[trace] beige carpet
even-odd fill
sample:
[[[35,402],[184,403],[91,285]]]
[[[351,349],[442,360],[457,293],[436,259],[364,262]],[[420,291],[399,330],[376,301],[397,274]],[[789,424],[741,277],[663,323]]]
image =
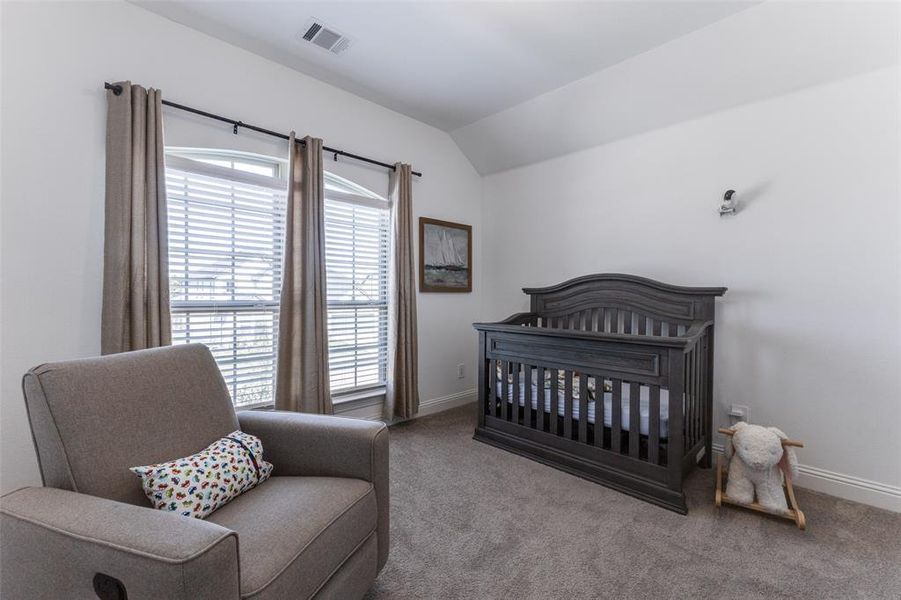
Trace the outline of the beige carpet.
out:
[[[368,599],[528,599],[717,598],[901,599],[901,516],[801,489],[797,497],[808,518],[808,532],[800,532],[793,524],[736,509],[714,507],[712,471],[698,470],[688,481],[689,516],[682,516],[473,440],[474,407],[465,407],[391,427],[391,555]]]

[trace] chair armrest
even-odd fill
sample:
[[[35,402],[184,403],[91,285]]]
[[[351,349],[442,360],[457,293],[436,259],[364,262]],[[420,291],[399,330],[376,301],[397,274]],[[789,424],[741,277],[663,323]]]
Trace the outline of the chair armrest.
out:
[[[26,599],[35,598],[95,598],[93,577],[98,573],[120,580],[129,598],[169,598],[189,600],[195,598],[239,598],[239,568],[236,533],[213,523],[152,509],[59,489],[34,487],[21,489],[0,498],[0,532],[3,559],[0,565],[0,589],[5,597]]]
[[[237,414],[242,431],[259,437],[263,444],[264,459],[274,464],[274,476],[323,476],[356,478],[371,482],[374,486],[379,514],[377,529],[380,570],[387,558],[389,543],[389,476],[388,429],[384,423],[339,417],[282,411],[242,411]]]

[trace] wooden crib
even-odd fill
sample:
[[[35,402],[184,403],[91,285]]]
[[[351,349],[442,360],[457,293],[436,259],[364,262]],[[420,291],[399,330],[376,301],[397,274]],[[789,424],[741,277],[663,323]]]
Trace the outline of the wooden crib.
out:
[[[699,288],[674,286],[631,275],[597,273],[545,288],[523,288],[531,298],[531,309],[500,322],[473,324],[479,335],[478,421],[474,438],[602,484],[683,514],[687,512],[682,480],[700,461],[703,467],[711,466],[714,317],[714,299],[725,294],[726,288]]]

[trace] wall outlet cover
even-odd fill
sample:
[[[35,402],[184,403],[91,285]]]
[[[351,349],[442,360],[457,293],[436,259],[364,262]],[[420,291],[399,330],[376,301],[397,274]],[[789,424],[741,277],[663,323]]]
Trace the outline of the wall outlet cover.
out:
[[[749,409],[747,406],[739,405],[731,405],[729,416],[733,424],[740,421],[750,422],[749,413]]]

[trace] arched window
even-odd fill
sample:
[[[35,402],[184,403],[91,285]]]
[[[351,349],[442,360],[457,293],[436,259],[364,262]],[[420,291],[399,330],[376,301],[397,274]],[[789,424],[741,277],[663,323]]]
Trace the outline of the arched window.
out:
[[[201,342],[209,346],[226,380],[235,405],[242,408],[272,405],[274,397],[279,305],[285,217],[286,161],[248,153],[167,148],[166,167],[168,205],[170,294],[173,343]],[[325,216],[329,349],[332,394],[338,402],[341,395],[385,386],[387,349],[389,229],[389,202],[375,193],[331,173],[325,173]]]

